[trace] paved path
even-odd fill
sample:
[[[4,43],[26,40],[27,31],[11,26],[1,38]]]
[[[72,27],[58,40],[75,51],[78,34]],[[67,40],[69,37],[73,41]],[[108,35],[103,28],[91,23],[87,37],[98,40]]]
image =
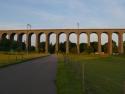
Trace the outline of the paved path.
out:
[[[0,70],[0,94],[56,94],[55,78],[56,76],[57,59],[56,56],[52,55],[44,58],[41,58],[34,60],[19,64],[8,67],[1,69]]]

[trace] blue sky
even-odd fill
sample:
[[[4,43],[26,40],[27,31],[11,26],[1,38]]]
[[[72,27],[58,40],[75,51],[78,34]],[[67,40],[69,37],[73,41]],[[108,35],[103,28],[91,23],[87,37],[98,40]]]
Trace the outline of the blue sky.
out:
[[[32,28],[77,28],[76,23],[79,22],[80,24],[80,28],[124,28],[125,26],[125,0],[1,0],[0,3],[0,29],[7,29],[22,28],[26,28],[26,24],[28,23],[32,25]]]

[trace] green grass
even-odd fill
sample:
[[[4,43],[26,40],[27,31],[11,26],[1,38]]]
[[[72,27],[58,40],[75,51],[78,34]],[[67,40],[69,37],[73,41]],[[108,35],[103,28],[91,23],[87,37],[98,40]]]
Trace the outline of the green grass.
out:
[[[69,59],[68,61],[73,63],[71,63],[65,64],[62,56],[59,56],[58,70],[57,77],[57,84],[58,94],[123,94],[123,87],[125,84],[125,56],[103,56],[85,55],[70,55],[66,57],[70,58]],[[78,80],[77,78],[78,76]]]
[[[58,94],[82,94],[82,77],[80,63],[78,64],[75,62],[73,62],[69,60],[66,60],[69,62],[65,62],[63,59],[63,57],[59,57],[58,69],[57,78],[57,84]]]
[[[113,57],[101,58],[93,60],[83,61],[84,64],[85,62],[85,83],[86,93],[88,94],[92,92],[94,94],[123,94],[123,87],[125,79],[125,58],[121,57],[111,56]]]
[[[0,52],[0,68],[4,67],[15,64],[19,63],[23,63],[21,62],[25,61],[35,58],[45,56],[45,54],[31,53],[30,52],[27,56],[27,53],[23,52],[24,53],[10,53]]]

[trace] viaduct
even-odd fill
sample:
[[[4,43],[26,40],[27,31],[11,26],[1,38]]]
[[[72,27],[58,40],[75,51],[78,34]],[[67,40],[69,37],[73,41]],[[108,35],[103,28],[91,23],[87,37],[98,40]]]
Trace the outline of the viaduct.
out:
[[[92,33],[96,33],[98,37],[98,53],[101,53],[101,35],[102,33],[106,33],[108,36],[108,54],[112,54],[112,35],[113,33],[117,33],[118,35],[118,50],[121,55],[124,51],[123,50],[123,33],[125,33],[125,29],[36,29],[28,30],[24,29],[26,30],[0,30],[0,39],[2,39],[6,37],[8,35],[9,38],[7,39],[14,40],[15,33],[17,36],[17,41],[21,42],[22,41],[22,37],[25,33],[26,35],[26,47],[30,46],[31,44],[31,35],[34,34],[36,35],[36,43],[35,41],[36,48],[36,52],[39,48],[40,40],[40,36],[41,34],[45,34],[46,35],[45,48],[45,52],[48,53],[48,46],[50,34],[55,33],[56,35],[56,42],[55,51],[58,52],[59,48],[59,35],[63,33],[67,34],[66,35],[66,52],[68,55],[69,51],[69,36],[71,33],[75,33],[77,36],[77,52],[80,53],[79,42],[79,37],[81,33],[86,33],[88,42],[88,46],[90,46],[90,34]]]

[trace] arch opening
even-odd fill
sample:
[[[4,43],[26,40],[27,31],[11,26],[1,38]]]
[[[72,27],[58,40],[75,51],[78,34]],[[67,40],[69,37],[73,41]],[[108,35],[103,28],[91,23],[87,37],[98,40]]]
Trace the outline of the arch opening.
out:
[[[123,50],[125,54],[125,33],[123,33]]]
[[[108,53],[108,34],[106,33],[102,33],[101,36],[101,51],[104,53]]]
[[[30,33],[28,36],[28,50],[31,51],[35,51],[36,47],[36,34],[34,33]]]
[[[46,38],[46,34],[44,33],[40,33],[38,36],[38,46],[39,52],[45,52],[45,48]]]
[[[66,34],[64,33],[60,33],[59,36],[59,52],[64,53],[62,52],[66,52],[66,42],[67,38],[66,40]]]
[[[16,33],[12,33],[10,36],[10,40],[15,41],[17,41],[17,34]]]
[[[49,37],[48,41],[49,40],[48,44],[49,48],[48,49],[49,53],[53,54],[54,52],[55,54],[55,50],[56,40],[56,34],[53,32],[50,33],[48,39]]]
[[[26,48],[26,37],[27,37],[25,33],[22,33],[18,35],[17,39],[19,47],[18,49],[20,50],[24,50],[22,51],[26,50],[27,46]]]
[[[70,53],[77,53],[77,34],[75,33],[70,33],[69,36],[69,49]]]
[[[98,37],[97,33],[91,33],[90,36],[90,50],[89,48],[90,52],[93,52],[94,53],[98,51]]]
[[[112,33],[112,52],[114,53],[118,53],[118,33]]]
[[[80,37],[79,41],[80,39],[80,53],[85,52],[87,50],[88,44],[87,38],[88,40],[88,38],[86,33],[81,33],[79,39]]]

